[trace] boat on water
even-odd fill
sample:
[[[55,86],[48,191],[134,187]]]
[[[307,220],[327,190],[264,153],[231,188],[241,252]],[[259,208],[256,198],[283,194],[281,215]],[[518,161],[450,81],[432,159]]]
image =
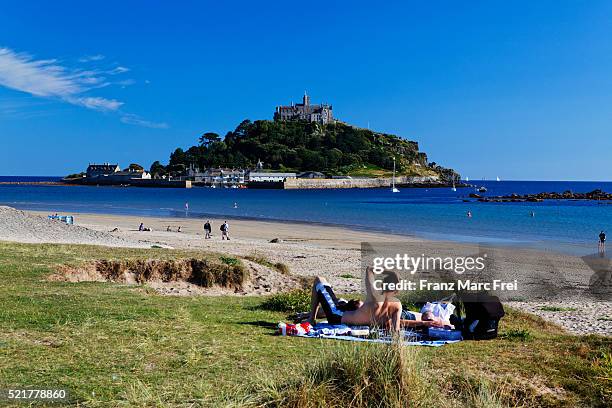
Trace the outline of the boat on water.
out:
[[[487,188],[485,186],[482,186],[476,190],[479,192],[487,192]]]
[[[392,185],[391,192],[394,193],[399,193],[399,188],[398,190],[395,186],[395,177],[396,167],[395,156],[393,159],[393,168]]]
[[[500,180],[499,176],[497,176],[496,179],[497,182],[501,181]]]

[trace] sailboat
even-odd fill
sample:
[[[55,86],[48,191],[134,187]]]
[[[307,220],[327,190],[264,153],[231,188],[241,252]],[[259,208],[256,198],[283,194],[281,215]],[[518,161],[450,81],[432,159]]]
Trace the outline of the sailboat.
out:
[[[500,180],[499,176],[497,176],[496,179],[497,182],[501,181]]]
[[[393,193],[399,193],[399,188],[398,190],[395,186],[395,177],[396,167],[395,156],[393,159],[394,164],[393,167],[392,188],[391,191]]]
[[[469,177],[466,176],[465,179],[466,182],[469,182]]]

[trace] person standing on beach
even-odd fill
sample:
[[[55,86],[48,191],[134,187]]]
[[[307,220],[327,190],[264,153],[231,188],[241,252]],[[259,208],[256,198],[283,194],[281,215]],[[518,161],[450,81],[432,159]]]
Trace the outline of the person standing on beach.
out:
[[[209,220],[207,220],[204,225],[205,237],[205,239],[210,239],[211,237],[212,228]]]
[[[230,240],[229,235],[229,226],[226,220],[220,227],[220,229],[222,233],[222,240],[226,240],[224,239]]]
[[[604,231],[602,230],[599,235],[599,242],[598,249],[599,247],[599,252],[603,254],[605,251],[605,247],[606,235]]]

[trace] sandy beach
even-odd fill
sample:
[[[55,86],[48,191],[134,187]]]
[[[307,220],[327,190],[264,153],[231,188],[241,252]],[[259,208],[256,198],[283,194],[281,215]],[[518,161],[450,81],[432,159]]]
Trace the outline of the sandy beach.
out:
[[[46,212],[26,212],[27,216],[42,222],[37,226],[22,225],[18,228],[0,228],[0,240],[22,242],[55,242],[93,244],[113,246],[150,247],[154,245],[182,249],[214,251],[241,256],[259,255],[273,262],[282,262],[288,266],[292,275],[306,277],[322,275],[327,277],[338,293],[359,293],[361,289],[361,242],[396,246],[399,242],[410,250],[431,254],[467,254],[484,250],[474,245],[428,241],[419,238],[393,235],[312,224],[301,224],[229,219],[231,241],[222,241],[219,227],[225,219],[211,219],[213,238],[204,240],[203,219],[126,216],[95,214],[75,214],[75,226],[63,226],[59,229],[46,231]],[[519,277],[528,286],[528,291],[517,295],[509,304],[543,317],[560,325],[574,333],[593,333],[612,335],[612,304],[608,291],[598,297],[593,295],[593,270],[584,259],[559,253],[510,248],[485,248],[503,278],[508,279]],[[142,232],[137,229],[141,222],[153,231]],[[0,223],[7,225],[6,217],[0,217]],[[530,283],[529,276],[538,277]],[[38,232],[28,230],[36,227]],[[172,231],[165,231],[169,225]],[[176,232],[180,225],[182,232]]]

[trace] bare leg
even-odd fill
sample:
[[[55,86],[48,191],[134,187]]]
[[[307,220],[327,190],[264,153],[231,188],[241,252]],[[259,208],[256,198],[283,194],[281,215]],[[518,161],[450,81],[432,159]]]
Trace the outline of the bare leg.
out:
[[[311,294],[311,304],[309,322],[310,320],[311,324],[316,324],[316,319],[320,309],[320,303],[318,297],[317,288],[316,290],[317,285],[321,283],[326,286],[327,282],[323,277],[316,277],[313,283]]]

